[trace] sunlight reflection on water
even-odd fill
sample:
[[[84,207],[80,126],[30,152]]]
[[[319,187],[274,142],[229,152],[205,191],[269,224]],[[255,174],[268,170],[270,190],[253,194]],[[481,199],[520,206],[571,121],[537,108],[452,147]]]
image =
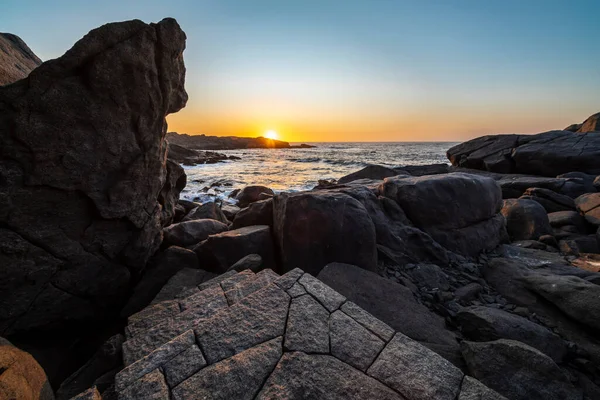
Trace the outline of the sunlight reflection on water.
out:
[[[193,166],[184,166],[187,176],[187,185],[181,195],[182,198],[203,202],[217,198],[227,201],[227,197],[232,190],[251,184],[265,185],[277,192],[307,190],[313,188],[320,179],[337,179],[347,174],[358,170],[369,164],[376,164],[394,167],[406,165],[418,165],[448,162],[444,152],[455,144],[446,142],[424,143],[397,143],[312,143],[318,147],[310,149],[255,149],[220,151],[225,154],[239,156],[241,160],[213,164]]]

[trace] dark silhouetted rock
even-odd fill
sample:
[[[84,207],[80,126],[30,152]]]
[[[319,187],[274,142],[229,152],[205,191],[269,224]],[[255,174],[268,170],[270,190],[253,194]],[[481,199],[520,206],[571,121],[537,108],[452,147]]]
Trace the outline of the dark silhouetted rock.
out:
[[[469,376],[465,376],[462,383],[461,387],[461,391],[459,395],[457,400],[509,400],[494,391],[475,379]]]
[[[549,222],[547,214],[543,206],[536,201],[524,199],[510,199],[505,200],[501,212],[506,219],[506,228],[511,240],[515,241],[522,240],[536,240],[543,235],[547,235],[552,233],[552,229]]]
[[[235,205],[227,204],[223,204],[221,208],[221,209],[223,213],[229,221],[233,221],[235,217],[241,210],[241,208]]]
[[[587,226],[585,218],[575,211],[562,211],[558,212],[549,213],[548,217],[550,225],[554,228],[560,228],[566,226],[575,226],[578,232],[583,233],[587,233]]]
[[[198,220],[191,220],[171,225],[163,230],[163,243],[168,246],[177,246],[184,247],[197,244],[205,239],[210,235],[220,233],[228,230],[228,225],[213,219],[200,219]]]
[[[4,338],[0,338],[0,398],[5,399],[27,399],[54,400],[54,394],[44,371],[37,362],[30,354],[15,347],[8,341]]]
[[[95,382],[105,374],[117,368],[122,367],[122,352],[121,347],[126,338],[123,335],[119,334],[108,339],[85,364],[65,380],[60,386],[56,393],[57,400],[67,400],[90,387],[95,386]],[[99,390],[103,391],[107,387],[103,387]]]
[[[176,197],[161,193],[167,183],[166,136],[166,115],[176,112],[186,105],[187,97],[184,87],[185,70],[182,53],[185,47],[185,35],[175,20],[166,19],[157,24],[146,24],[138,20],[105,25],[90,32],[61,57],[42,64],[23,80],[0,88],[0,193],[0,225],[11,240],[2,239],[0,282],[0,331],[6,334],[40,328],[58,328],[63,321],[99,320],[116,312],[127,294],[131,277],[138,278],[148,259],[160,245],[164,213],[175,205],[160,203]],[[48,257],[47,262],[38,265],[40,257]]]
[[[228,150],[237,149],[260,148],[291,148],[290,144],[287,142],[269,139],[262,137],[253,138],[228,136],[229,137],[217,136],[179,134],[175,132],[170,132],[166,135],[169,142],[189,149],[200,150]]]
[[[548,213],[563,211],[571,211],[575,209],[575,204],[572,198],[568,196],[560,194],[548,189],[538,188],[528,188],[520,198],[523,199],[527,199],[535,201],[541,204]]]
[[[281,258],[283,271],[290,271],[297,267],[315,275],[329,262],[351,262],[362,268],[375,271],[377,266],[375,227],[364,206],[357,200],[343,193],[318,191],[293,194],[282,194],[274,198],[274,234]]]
[[[169,279],[152,301],[151,304],[155,304],[163,301],[175,299],[180,294],[216,277],[216,275],[207,271],[193,268],[189,268],[185,267],[179,271]]]
[[[593,133],[575,133],[567,131],[550,131],[534,135],[494,135],[480,137],[455,146],[447,151],[447,155],[452,165],[501,173],[517,173],[537,175],[552,177],[573,171],[577,171],[595,175],[600,174],[600,135]],[[584,124],[580,130],[590,131],[595,123]]]
[[[480,307],[471,307],[460,310],[457,315],[457,321],[461,326],[461,330],[465,336],[471,340],[478,341],[491,341],[499,339],[508,339],[520,341],[537,349],[549,356],[557,363],[562,361],[567,351],[565,343],[556,335],[546,328],[532,322],[525,318],[499,309],[479,306]]]
[[[261,198],[261,194],[266,194],[270,196],[274,196],[274,192],[269,188],[264,186],[256,185],[247,186],[240,190],[235,197],[238,202],[238,206],[242,208],[247,207],[249,204],[260,200],[264,200],[264,198]]]
[[[228,270],[232,265],[245,256],[252,254],[257,254],[261,256],[263,260],[265,268],[276,269],[275,265],[273,241],[271,235],[271,231],[269,227],[264,225],[246,227],[209,236],[208,239],[197,245],[194,249],[197,255],[201,266],[208,270],[222,273]]]
[[[8,33],[0,33],[0,64],[0,86],[7,85],[27,77],[31,71],[38,67],[42,62],[31,50],[22,39],[15,35]]]
[[[519,400],[582,400],[582,395],[579,390],[575,389],[564,372],[558,367],[550,357],[531,347],[518,341],[501,339],[496,341],[479,343],[463,341],[461,345],[462,352],[468,367],[470,374],[486,385],[510,399]]]
[[[338,179],[337,183],[342,184],[365,178],[369,179],[380,180],[389,177],[399,175],[400,173],[393,169],[382,166],[376,165],[370,165],[358,171],[344,176]]]
[[[252,203],[247,207],[243,209],[235,215],[232,226],[232,229],[236,229],[247,226],[256,225],[264,225],[273,226],[273,202],[272,198],[267,200],[260,200]]]
[[[154,257],[139,282],[135,287],[129,300],[121,312],[121,315],[125,317],[134,314],[150,303],[152,300],[173,275],[185,268],[198,269],[198,260],[196,255],[193,251],[183,248],[175,246],[171,246],[161,253]]]
[[[227,271],[235,271],[240,272],[246,270],[250,270],[254,272],[258,272],[263,265],[263,260],[261,256],[257,254],[250,254],[235,262]]]
[[[175,144],[169,143],[168,158],[174,162],[181,164],[187,165],[208,164],[212,164],[232,159],[236,159],[221,153],[206,151],[199,151],[186,148]]]
[[[505,237],[504,220],[499,213],[502,203],[501,190],[495,181],[490,178],[460,173],[453,173],[418,177],[398,177],[386,178],[380,189],[382,195],[396,201],[404,211],[406,215],[417,227],[430,235],[436,241],[449,250],[466,255],[476,255],[483,251],[495,248]],[[451,199],[461,199],[456,201]]]
[[[182,222],[203,219],[210,219],[218,221],[225,224],[229,224],[229,221],[220,209],[219,205],[214,202],[207,202],[194,208],[183,218]]]

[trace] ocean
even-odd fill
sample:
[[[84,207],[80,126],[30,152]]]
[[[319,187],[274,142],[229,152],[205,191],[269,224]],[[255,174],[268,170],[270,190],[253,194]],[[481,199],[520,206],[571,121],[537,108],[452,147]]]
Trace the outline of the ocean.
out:
[[[226,202],[234,202],[227,197],[235,189],[250,185],[262,185],[272,188],[275,192],[311,190],[322,179],[338,179],[343,176],[356,171],[370,164],[375,164],[394,167],[440,163],[448,163],[445,151],[457,143],[451,142],[380,142],[376,143],[309,143],[317,147],[306,149],[251,149],[219,151],[221,153],[238,156],[240,160],[184,167],[187,177],[187,186],[181,194],[181,198],[201,202],[212,201],[217,199]]]

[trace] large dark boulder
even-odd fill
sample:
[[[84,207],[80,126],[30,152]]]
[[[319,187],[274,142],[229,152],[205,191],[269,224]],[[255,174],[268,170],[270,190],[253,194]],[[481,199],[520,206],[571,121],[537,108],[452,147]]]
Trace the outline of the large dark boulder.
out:
[[[201,268],[218,273],[224,273],[239,260],[248,255],[253,254],[261,255],[265,268],[276,269],[273,241],[270,227],[265,225],[258,225],[245,227],[209,236],[206,240],[195,246],[193,250],[197,255]]]
[[[488,307],[478,306],[465,308],[459,311],[457,315],[457,320],[461,327],[461,330],[466,337],[474,341],[491,341],[499,339],[508,339],[520,341],[537,349],[549,356],[556,362],[561,362],[566,354],[567,349],[565,344],[560,337],[553,333],[548,329],[525,318],[499,309]]]
[[[233,220],[232,229],[236,229],[247,226],[256,225],[264,225],[273,226],[273,199],[268,199],[266,200],[262,200],[252,203],[247,207],[238,212]]]
[[[250,185],[252,186],[247,186],[240,190],[235,197],[238,202],[238,207],[247,207],[251,203],[261,200],[265,199],[262,195],[270,196],[274,196],[274,192],[269,188],[264,186],[256,185]]]
[[[228,226],[225,224],[216,220],[210,219],[199,219],[197,220],[191,220],[171,225],[164,229],[163,232],[164,236],[163,243],[168,246],[176,246],[185,247],[197,244],[206,239],[210,235],[217,234],[228,230]]]
[[[343,262],[352,263],[362,268],[375,271],[377,267],[377,255],[375,229],[372,221],[365,207],[357,200],[346,194],[334,192],[316,191],[293,194],[282,194],[274,198],[274,235],[281,259],[283,271],[290,271],[295,268],[300,268],[314,275],[318,274],[321,269],[330,262]]]
[[[461,345],[462,352],[470,374],[486,385],[512,400],[582,400],[582,393],[572,385],[567,376],[552,359],[532,347],[517,341],[501,339],[496,341],[479,343],[463,341]]]
[[[161,231],[175,195],[159,194],[167,183],[166,136],[166,115],[176,112],[186,105],[187,97],[184,87],[185,69],[182,54],[185,47],[185,34],[174,19],[166,19],[157,24],[146,24],[138,20],[105,25],[90,32],[61,57],[42,64],[25,79],[0,89],[0,222],[3,237],[0,258],[0,331],[6,334],[38,328],[60,327],[63,321],[99,320],[117,310],[127,292],[131,277],[139,276],[149,257],[160,247]]]
[[[509,199],[504,201],[503,207],[501,211],[502,215],[506,218],[506,227],[511,240],[515,241],[522,240],[537,240],[544,235],[552,234],[552,231],[547,214],[543,206],[539,203],[535,201],[526,199]]]
[[[491,250],[505,239],[504,218],[499,214],[502,204],[501,189],[493,179],[481,176],[459,173],[451,173],[418,177],[399,177],[386,178],[380,188],[380,194],[397,202],[415,226],[428,234],[436,241],[449,250],[466,255],[476,255],[485,250]]]
[[[519,173],[554,177],[558,175],[574,171],[583,172],[596,175],[600,174],[600,135],[594,132],[586,133],[575,133],[568,131],[550,131],[534,135],[495,135],[480,137],[455,146],[447,151],[447,156],[453,165],[463,167],[502,173]],[[597,115],[594,122],[587,123],[580,129],[587,131],[594,130],[597,122]]]
[[[182,222],[203,219],[210,219],[218,221],[222,223],[226,224],[230,221],[226,217],[217,203],[213,202],[208,202],[206,203],[200,204],[187,213],[187,214],[182,220]]]
[[[10,399],[23,400],[27,399],[54,400],[54,394],[43,369],[30,354],[15,347],[11,343],[5,339],[0,337],[0,399]]]
[[[25,43],[22,39],[15,35],[8,33],[0,33],[0,86],[10,84],[26,77],[33,70],[39,66],[42,62]]]
[[[318,275],[318,279],[338,292],[394,329],[421,343],[448,358],[453,359],[458,347],[454,334],[445,329],[444,320],[422,305],[416,302],[411,291],[407,288],[390,280],[385,279],[374,273],[349,264],[331,263],[324,268]]]
[[[399,175],[400,173],[393,169],[386,167],[378,165],[369,165],[364,168],[358,171],[344,176],[338,179],[337,183],[342,184],[354,181],[360,179],[368,179],[381,180],[388,177]]]

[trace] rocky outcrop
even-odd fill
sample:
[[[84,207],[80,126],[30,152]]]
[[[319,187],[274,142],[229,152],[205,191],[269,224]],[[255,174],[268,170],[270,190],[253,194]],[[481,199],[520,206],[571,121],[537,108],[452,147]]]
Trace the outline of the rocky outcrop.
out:
[[[240,157],[230,156],[220,153],[208,151],[202,151],[192,150],[175,144],[169,143],[168,150],[168,159],[180,164],[191,166],[199,164],[212,164],[229,160],[236,160]]]
[[[377,271],[377,257],[375,228],[367,210],[359,201],[344,193],[321,191],[279,195],[274,198],[273,209],[274,232],[276,243],[281,257],[282,271],[288,271],[297,268],[316,274],[329,262],[342,262],[353,263],[366,270]]]
[[[7,85],[27,77],[31,71],[38,67],[42,62],[31,50],[22,39],[15,35],[7,33],[0,33],[0,86]]]
[[[400,333],[310,275],[296,269],[282,276],[266,270],[256,274],[249,271],[225,274],[185,292],[176,299],[156,304],[129,318],[128,339],[123,346],[125,368],[116,375],[115,387],[119,400],[158,398],[186,399],[190,398],[265,399],[285,398],[425,400],[434,398],[442,400],[469,399],[484,393],[487,399],[503,399],[499,395],[475,379],[466,377],[460,370],[443,358]]]
[[[0,338],[0,398],[5,399],[25,400],[29,399],[50,400],[54,400],[54,394],[47,379],[45,372],[31,355],[13,346],[10,342],[3,338]]]
[[[573,124],[564,129],[566,131],[576,132],[583,133],[589,132],[600,131],[600,113],[596,113],[586,119],[583,123],[579,124]]]
[[[396,170],[382,166],[376,165],[370,165],[358,171],[344,176],[338,179],[337,183],[342,184],[351,182],[360,179],[372,179],[381,180],[388,177],[395,176],[399,174]]]
[[[397,202],[415,226],[428,234],[441,245],[450,250],[465,255],[478,255],[481,251],[494,249],[505,237],[504,218],[499,214],[502,204],[501,189],[493,179],[479,176],[459,173],[411,177],[399,176],[385,179],[379,190],[382,195]],[[447,200],[461,198],[460,202]]]
[[[597,132],[575,133],[567,131],[551,131],[534,135],[494,135],[477,138],[455,146],[448,150],[447,155],[452,165],[501,173],[517,173],[538,175],[552,177],[573,171],[577,171],[595,175],[600,174],[600,136]]]
[[[185,70],[182,54],[185,47],[185,35],[174,19],[166,19],[157,24],[148,24],[138,21],[108,24],[90,32],[62,57],[42,64],[25,79],[14,84],[0,88],[0,163],[0,265],[0,331],[6,334],[40,328],[60,327],[63,321],[99,320],[122,302],[132,278],[140,274],[149,258],[160,245],[162,224],[169,224],[167,211],[174,196],[159,194],[169,182],[166,155],[166,115],[177,111],[186,105],[187,97],[184,87]]]

